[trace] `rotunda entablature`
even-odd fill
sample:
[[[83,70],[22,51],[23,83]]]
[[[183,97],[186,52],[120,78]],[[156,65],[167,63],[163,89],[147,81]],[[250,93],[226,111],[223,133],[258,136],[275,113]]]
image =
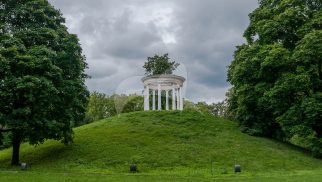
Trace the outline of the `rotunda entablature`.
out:
[[[171,74],[165,74],[163,75],[153,75],[142,78],[142,82],[144,83],[144,86],[149,86],[150,89],[158,90],[159,84],[163,90],[170,90],[174,88],[176,89],[182,87],[183,87],[183,83],[185,82],[185,78],[183,77]]]

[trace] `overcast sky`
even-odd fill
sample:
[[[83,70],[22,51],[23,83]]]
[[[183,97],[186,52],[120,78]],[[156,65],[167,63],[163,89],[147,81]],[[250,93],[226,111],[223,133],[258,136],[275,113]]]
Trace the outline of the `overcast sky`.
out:
[[[236,46],[241,44],[245,41],[242,35],[249,22],[248,14],[258,6],[257,0],[121,0],[49,0],[56,8],[60,9],[66,20],[66,24],[70,32],[77,34],[80,40],[89,65],[87,72],[92,78],[85,82],[91,91],[97,91],[109,94],[123,90],[143,90],[143,85],[139,82],[144,73],[143,65],[147,57],[156,54],[168,53],[173,60],[182,64],[176,74],[187,77],[186,97],[191,100],[198,101],[216,102],[225,99],[225,93],[230,86],[226,81],[227,73],[227,67],[230,63]]]

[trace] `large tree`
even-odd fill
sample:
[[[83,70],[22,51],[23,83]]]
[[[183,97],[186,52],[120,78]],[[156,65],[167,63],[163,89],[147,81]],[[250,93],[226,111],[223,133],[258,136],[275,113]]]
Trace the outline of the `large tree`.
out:
[[[83,119],[87,100],[88,92],[84,84],[86,63],[77,36],[69,33],[64,25],[64,19],[59,11],[58,11],[45,0],[0,0],[0,99],[0,135],[10,131],[13,149],[12,160],[12,165],[19,165],[19,150],[21,142],[26,140],[35,145],[43,142],[47,139],[61,140],[65,144],[72,142],[72,128],[75,122]]]
[[[315,156],[322,157],[322,5],[321,0],[260,0],[258,8],[250,14],[250,24],[244,33],[247,43],[238,47],[232,63],[229,68],[228,79],[233,86],[229,93],[229,114],[239,121],[242,129],[246,132],[255,135],[261,135],[273,137],[298,145],[311,150]]]

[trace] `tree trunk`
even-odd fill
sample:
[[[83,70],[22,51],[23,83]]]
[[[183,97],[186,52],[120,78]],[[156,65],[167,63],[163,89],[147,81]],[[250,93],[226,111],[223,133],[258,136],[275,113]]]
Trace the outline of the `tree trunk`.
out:
[[[11,134],[13,134],[12,143],[12,148],[13,148],[12,152],[12,156],[11,165],[19,165],[20,163],[19,157],[19,153],[21,141],[21,137],[18,131],[15,131]]]

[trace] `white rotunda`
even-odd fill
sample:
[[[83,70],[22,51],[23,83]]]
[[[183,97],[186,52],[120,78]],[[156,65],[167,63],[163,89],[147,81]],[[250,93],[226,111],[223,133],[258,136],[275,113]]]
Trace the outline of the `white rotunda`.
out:
[[[172,103],[171,110],[183,110],[183,85],[185,81],[185,78],[180,76],[174,75],[165,74],[163,75],[157,75],[147,76],[141,79],[144,85],[144,110],[162,110],[162,104],[161,100],[162,92],[164,93],[165,91],[165,110],[170,110],[169,103],[169,96],[173,97],[172,98]],[[152,108],[150,105],[150,94],[152,97]],[[156,93],[158,97],[157,102],[157,109],[156,106]]]

